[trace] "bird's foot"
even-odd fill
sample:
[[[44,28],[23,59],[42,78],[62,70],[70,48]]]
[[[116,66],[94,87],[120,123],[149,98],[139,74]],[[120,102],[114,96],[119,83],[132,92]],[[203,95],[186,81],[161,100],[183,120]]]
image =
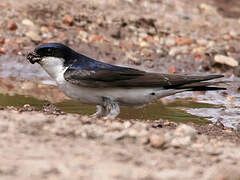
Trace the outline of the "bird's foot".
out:
[[[95,118],[101,118],[105,116],[106,112],[103,106],[98,105],[96,106],[97,110],[96,113],[95,113],[91,115],[90,116],[90,117]]]
[[[98,118],[111,119],[111,120],[116,118],[119,114],[120,113],[120,109],[118,103],[114,100],[111,98],[107,97],[103,97],[103,104],[101,105],[97,105],[97,112],[90,116],[91,117]]]
[[[114,119],[119,115],[120,111],[119,105],[118,104],[114,99],[107,97],[103,97],[103,106],[106,112],[104,119],[105,118],[110,119]]]

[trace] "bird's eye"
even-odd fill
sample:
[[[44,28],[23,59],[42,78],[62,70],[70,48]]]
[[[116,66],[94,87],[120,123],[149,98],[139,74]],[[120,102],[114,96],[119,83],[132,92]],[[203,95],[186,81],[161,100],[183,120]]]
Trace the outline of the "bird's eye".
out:
[[[53,49],[49,48],[47,50],[46,48],[46,53],[49,55],[53,55]]]

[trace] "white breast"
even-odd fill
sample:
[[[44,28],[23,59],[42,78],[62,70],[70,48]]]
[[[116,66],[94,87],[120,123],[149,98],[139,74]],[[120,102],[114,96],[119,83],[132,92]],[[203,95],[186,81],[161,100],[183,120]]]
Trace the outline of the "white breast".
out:
[[[50,76],[58,83],[62,83],[62,81],[65,81],[64,76],[64,72],[65,72],[67,68],[65,66],[64,68],[63,62],[64,64],[64,59],[60,58],[52,57],[46,57],[42,59],[39,63]]]

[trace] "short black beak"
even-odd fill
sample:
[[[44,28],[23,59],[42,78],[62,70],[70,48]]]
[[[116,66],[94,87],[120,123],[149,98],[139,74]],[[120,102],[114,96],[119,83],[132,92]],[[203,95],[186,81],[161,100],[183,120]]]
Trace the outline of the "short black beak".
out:
[[[34,51],[29,53],[28,54],[26,58],[30,61],[30,63],[34,64],[36,62],[40,62],[41,61],[41,57]]]

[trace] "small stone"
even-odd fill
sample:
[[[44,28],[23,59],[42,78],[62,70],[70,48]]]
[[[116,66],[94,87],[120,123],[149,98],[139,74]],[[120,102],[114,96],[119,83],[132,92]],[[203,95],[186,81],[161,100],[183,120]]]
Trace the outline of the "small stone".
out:
[[[39,42],[41,41],[41,37],[37,32],[33,31],[28,31],[25,35],[30,38],[30,39],[34,41]]]
[[[74,20],[73,17],[67,14],[65,15],[64,15],[63,19],[63,23],[68,25],[71,26],[74,24]]]
[[[176,39],[175,40],[176,44],[180,46],[185,45],[191,45],[193,42],[193,40],[187,37],[180,37]]]
[[[78,32],[78,36],[77,37],[84,42],[88,42],[89,36],[87,32],[82,30]]]
[[[167,121],[162,124],[165,126],[170,126],[171,124],[171,122]]]
[[[180,49],[178,47],[174,47],[170,49],[169,54],[170,56],[174,56],[180,52]]]
[[[181,124],[181,126],[180,124],[174,132],[174,135],[177,136],[181,137],[190,136],[192,138],[194,138],[196,136],[197,132],[193,127],[183,124]]]
[[[149,142],[149,138],[146,136],[140,138],[140,143],[143,144],[148,144]]]
[[[141,135],[139,133],[136,129],[130,129],[128,132],[128,136],[130,137],[134,137],[135,138]]]
[[[6,50],[4,48],[0,48],[0,54],[6,54]]]
[[[5,43],[5,39],[2,37],[0,37],[0,44],[4,44]]]
[[[118,122],[113,122],[109,128],[111,131],[119,131],[123,129],[124,128],[122,123]]]
[[[201,3],[200,6],[200,10],[204,11],[205,13],[212,14],[217,14],[217,12],[216,8],[210,5],[205,3]]]
[[[213,48],[215,46],[215,42],[213,41],[209,41],[207,45],[207,48]]]
[[[168,70],[173,74],[176,73],[176,69],[175,66],[171,65],[172,66],[168,66]]]
[[[35,24],[30,20],[28,19],[24,19],[23,21],[22,19],[22,24],[29,27],[34,28],[35,28]]]
[[[189,52],[188,51],[188,46],[175,46],[177,47],[172,47],[169,52],[169,55],[172,56],[176,56],[176,55],[181,53],[182,54]]]
[[[139,35],[139,37],[144,38],[148,37],[148,35],[144,32],[140,32]]]
[[[206,48],[204,47],[198,47],[196,48],[195,48],[191,51],[195,54],[204,54],[206,52]]]
[[[229,34],[225,34],[222,36],[224,40],[231,40],[232,38]]]
[[[128,128],[132,126],[130,125],[132,125],[130,121],[125,121],[123,124],[124,128]]]
[[[160,148],[164,145],[165,141],[164,135],[162,134],[152,134],[152,136],[151,134],[149,138],[151,146],[155,148]]]
[[[15,31],[18,27],[15,21],[11,21],[9,24],[9,27],[8,27],[10,31]]]
[[[173,46],[176,44],[176,43],[174,39],[172,38],[167,38],[165,41],[166,46],[170,46],[168,47]]]
[[[205,39],[198,39],[197,42],[197,44],[204,46],[208,44],[208,41]]]
[[[91,124],[93,119],[91,117],[87,116],[82,116],[81,119],[80,119],[83,124]]]
[[[227,65],[233,67],[237,67],[239,65],[238,60],[237,62],[234,58],[222,55],[215,55],[214,60],[214,61],[218,63]]]
[[[237,32],[232,30],[233,31],[228,32],[230,33],[228,34],[234,38],[236,38],[238,36]]]
[[[27,108],[31,107],[30,106],[29,104],[26,104],[22,107]]]
[[[26,90],[31,90],[35,88],[36,88],[36,84],[32,82],[28,81],[24,82],[23,82],[21,86],[21,89]]]
[[[129,53],[126,54],[129,60],[131,60],[134,64],[139,65],[141,64],[141,62],[140,58],[136,58],[134,54],[129,52]]]
[[[140,40],[139,45],[142,47],[149,47],[149,43],[145,41]]]
[[[171,140],[170,143],[171,146],[178,147],[185,146],[189,145],[192,141],[191,137],[189,136],[185,136],[187,137],[177,137],[176,139],[176,137]]]
[[[149,49],[145,48],[143,48],[140,53],[141,56],[147,56],[148,57],[152,55],[153,53],[153,51]]]
[[[49,29],[45,26],[43,26],[40,28],[42,33],[48,33],[49,31]]]

